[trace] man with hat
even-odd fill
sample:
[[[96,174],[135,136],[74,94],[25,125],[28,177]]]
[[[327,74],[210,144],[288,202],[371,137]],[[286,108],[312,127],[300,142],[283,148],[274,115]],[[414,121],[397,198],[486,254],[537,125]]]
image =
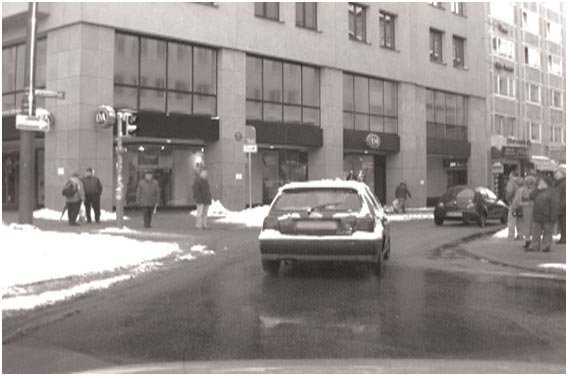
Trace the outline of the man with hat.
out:
[[[560,232],[561,236],[557,243],[560,244],[565,244],[566,220],[566,197],[565,199],[566,191],[566,185],[565,180],[566,174],[565,167],[561,166],[556,170],[555,175],[556,184],[555,186],[556,192],[559,197],[560,205],[559,203],[558,225]]]

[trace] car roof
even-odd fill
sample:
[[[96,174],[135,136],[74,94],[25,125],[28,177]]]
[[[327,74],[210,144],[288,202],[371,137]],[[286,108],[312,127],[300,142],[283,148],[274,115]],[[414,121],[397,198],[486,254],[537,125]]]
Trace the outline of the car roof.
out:
[[[359,191],[364,191],[369,188],[365,183],[351,180],[327,179],[322,180],[317,180],[302,182],[294,182],[286,184],[281,188],[282,190],[295,189],[306,189],[329,188],[334,188],[353,189]]]

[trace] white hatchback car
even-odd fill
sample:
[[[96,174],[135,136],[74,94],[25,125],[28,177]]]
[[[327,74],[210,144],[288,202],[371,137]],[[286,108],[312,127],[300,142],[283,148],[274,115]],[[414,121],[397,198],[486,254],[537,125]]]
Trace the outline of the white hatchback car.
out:
[[[263,227],[259,237],[263,270],[273,275],[277,274],[282,260],[301,261],[332,261],[361,262],[370,264],[374,272],[380,277],[383,273],[383,260],[390,257],[390,225],[382,207],[366,184],[355,181],[333,180],[321,180],[287,184],[281,188],[271,204],[269,212],[263,223]]]

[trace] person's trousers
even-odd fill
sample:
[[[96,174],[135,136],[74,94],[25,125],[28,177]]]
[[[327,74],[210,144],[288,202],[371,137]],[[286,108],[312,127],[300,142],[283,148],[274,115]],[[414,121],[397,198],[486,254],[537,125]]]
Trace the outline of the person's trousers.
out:
[[[566,215],[564,210],[563,208],[563,213],[559,215],[558,220],[558,225],[560,229],[560,232],[561,236],[559,242],[561,243],[565,243],[566,238],[565,240],[566,233],[565,235],[566,229]]]
[[[67,202],[68,221],[70,225],[73,225],[77,223],[77,218],[79,214],[81,205],[81,201],[77,201],[79,202]]]
[[[532,225],[532,243],[534,250],[538,251],[543,250],[550,250],[552,243],[552,238],[555,224],[552,222],[547,222],[543,223],[534,221]]]
[[[151,225],[152,216],[154,209],[154,207],[152,206],[144,206],[143,209],[143,214],[144,226],[145,228],[149,228]]]
[[[207,217],[209,206],[208,204],[197,204],[196,225],[197,228],[206,228],[207,226]]]
[[[85,208],[87,221],[90,223],[91,221],[91,207],[93,208],[95,216],[95,221],[98,222],[100,221],[100,195],[86,195],[85,198]]]
[[[517,223],[517,219],[513,214],[513,210],[509,209],[511,210],[508,210],[508,217],[507,221],[508,225],[508,239],[514,239],[516,235]]]
[[[398,198],[399,205],[399,209],[404,213],[406,212],[406,208],[405,206],[406,202],[406,198]]]

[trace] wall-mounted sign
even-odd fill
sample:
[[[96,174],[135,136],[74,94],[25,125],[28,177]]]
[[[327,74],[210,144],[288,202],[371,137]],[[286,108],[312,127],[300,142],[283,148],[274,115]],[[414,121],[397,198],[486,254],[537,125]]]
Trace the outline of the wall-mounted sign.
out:
[[[509,137],[507,137],[506,141],[507,145],[512,146],[528,146],[530,145],[530,141],[529,140],[517,139]]]
[[[98,109],[95,116],[95,123],[103,128],[108,128],[114,125],[116,121],[116,113],[113,107],[105,105],[101,105]]]
[[[504,173],[504,167],[502,163],[500,162],[494,162],[492,166],[492,173],[495,174],[500,174]]]
[[[243,136],[241,132],[237,131],[234,133],[234,137],[235,141],[240,142],[242,140]]]
[[[467,169],[468,163],[467,159],[456,159],[447,158],[443,159],[443,164],[444,168],[452,170],[458,170]]]
[[[365,140],[366,145],[370,148],[373,149],[379,149],[381,144],[381,141],[380,136],[374,133],[369,133],[371,134],[368,134]]]
[[[502,157],[504,157],[512,159],[526,159],[529,157],[529,153],[527,148],[525,147],[518,147],[504,146],[501,153]]]
[[[256,130],[254,126],[246,125],[245,136],[245,144],[251,144],[249,145],[256,144]]]

